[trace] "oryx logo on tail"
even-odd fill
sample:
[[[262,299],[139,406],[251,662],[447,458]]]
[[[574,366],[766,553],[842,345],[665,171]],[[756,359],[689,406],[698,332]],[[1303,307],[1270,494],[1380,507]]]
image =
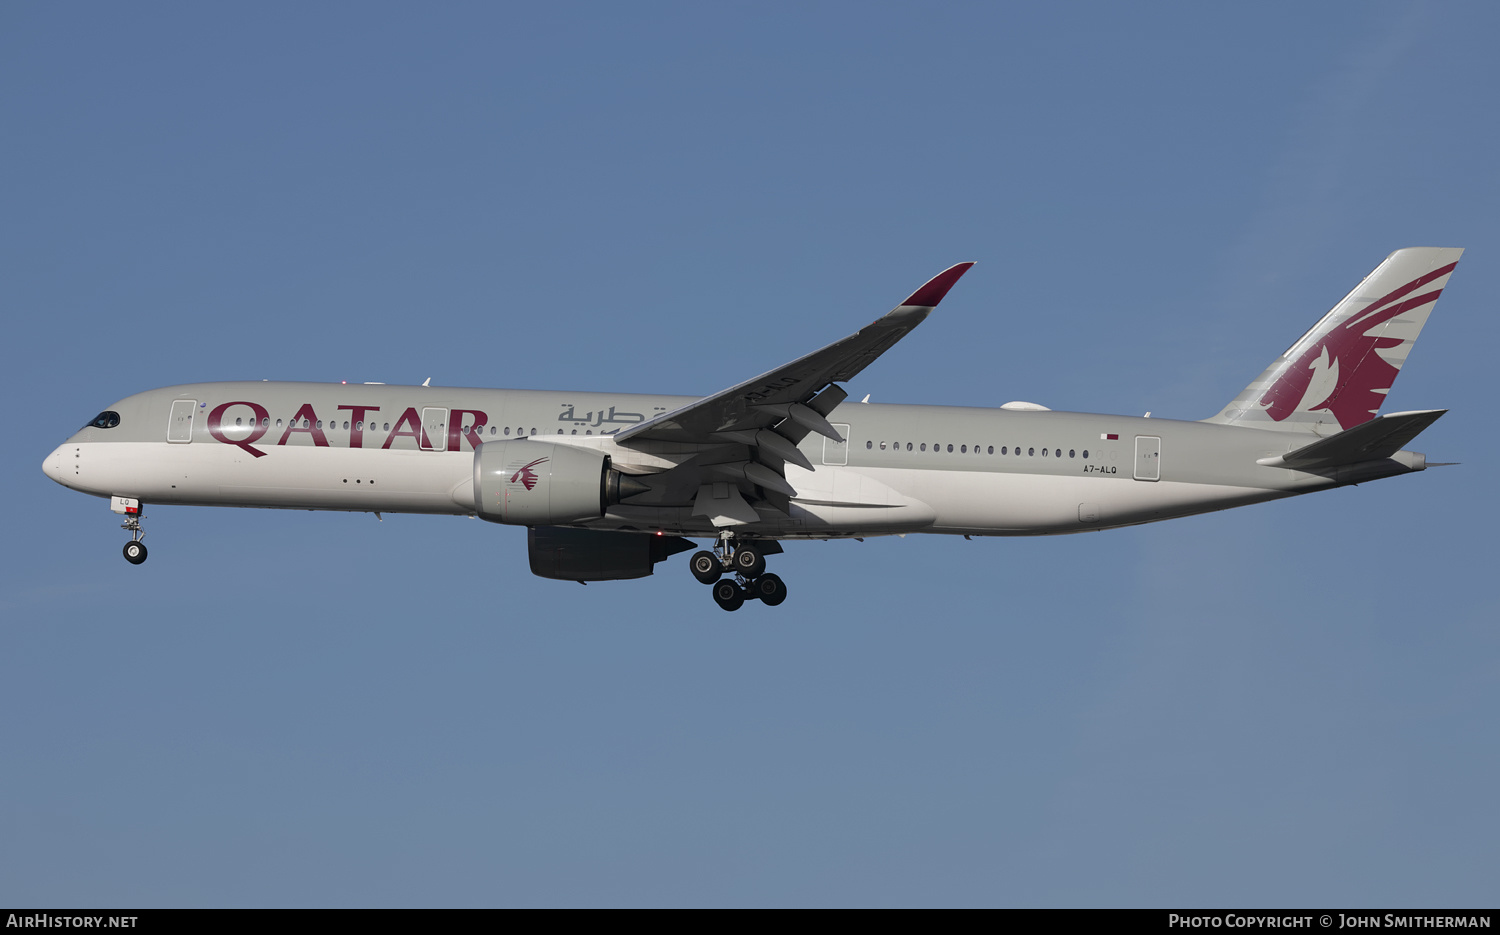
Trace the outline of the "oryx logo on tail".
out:
[[[521,483],[529,491],[533,489],[538,482],[538,476],[532,469],[538,465],[550,460],[544,457],[532,461],[522,467],[511,476],[510,483]]]
[[[1299,408],[1311,411],[1325,410],[1333,414],[1343,429],[1368,420],[1377,412],[1400,370],[1375,351],[1394,349],[1414,340],[1414,336],[1386,334],[1386,325],[1401,314],[1433,304],[1442,292],[1441,287],[1421,292],[1422,287],[1452,272],[1457,263],[1449,263],[1401,286],[1319,336],[1294,359],[1259,400],[1271,418],[1279,422]],[[1307,398],[1315,374],[1328,373],[1329,390],[1316,401]]]
[[[1368,421],[1376,416],[1463,250],[1444,248],[1410,248],[1396,251],[1257,378],[1229,406],[1207,421],[1325,433],[1331,429],[1346,430]]]

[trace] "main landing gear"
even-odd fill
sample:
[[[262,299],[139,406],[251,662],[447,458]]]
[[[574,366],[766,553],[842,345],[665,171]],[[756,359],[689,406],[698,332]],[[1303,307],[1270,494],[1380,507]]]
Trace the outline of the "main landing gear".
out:
[[[690,558],[690,570],[698,581],[711,586],[714,600],[724,611],[738,610],[746,600],[757,599],[768,606],[777,606],[787,598],[787,587],[779,576],[766,572],[765,554],[754,540],[737,543],[731,533],[722,533],[714,551],[699,551]]]

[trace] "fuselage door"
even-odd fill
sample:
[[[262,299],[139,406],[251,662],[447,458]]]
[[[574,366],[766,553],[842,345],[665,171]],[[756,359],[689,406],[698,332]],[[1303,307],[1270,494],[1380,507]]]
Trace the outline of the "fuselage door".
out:
[[[1134,479],[1148,481],[1156,481],[1160,479],[1160,463],[1161,441],[1160,437],[1154,436],[1137,436],[1134,473]]]
[[[446,408],[423,408],[422,413],[423,428],[419,446],[425,450],[447,451],[446,421],[448,412]]]
[[[846,424],[833,424],[834,429],[845,439],[841,442],[825,437],[823,447],[823,464],[828,465],[847,465],[848,451],[848,440],[850,426]]]
[[[198,406],[197,400],[189,399],[179,399],[172,402],[168,428],[167,441],[171,443],[190,443],[192,439],[193,423]]]

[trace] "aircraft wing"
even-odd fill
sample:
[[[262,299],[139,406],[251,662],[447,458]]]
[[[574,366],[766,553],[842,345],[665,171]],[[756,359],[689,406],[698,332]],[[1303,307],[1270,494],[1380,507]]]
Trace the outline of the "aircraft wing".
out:
[[[854,334],[761,375],[615,434],[616,443],[639,440],[699,443],[738,443],[767,449],[782,460],[802,461],[794,446],[809,430],[842,440],[824,417],[847,395],[837,386],[820,395],[827,386],[851,379],[923,321],[973,263],[965,261],[940,272],[889,313]],[[767,433],[780,422],[786,430]],[[784,436],[784,444],[766,434]]]

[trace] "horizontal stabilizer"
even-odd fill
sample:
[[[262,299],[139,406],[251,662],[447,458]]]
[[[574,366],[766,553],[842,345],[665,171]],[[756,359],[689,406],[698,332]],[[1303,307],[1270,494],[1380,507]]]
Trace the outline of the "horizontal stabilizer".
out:
[[[1381,416],[1283,455],[1260,459],[1257,464],[1303,470],[1323,469],[1388,458],[1393,455],[1444,414],[1448,410],[1430,410],[1393,413]]]

